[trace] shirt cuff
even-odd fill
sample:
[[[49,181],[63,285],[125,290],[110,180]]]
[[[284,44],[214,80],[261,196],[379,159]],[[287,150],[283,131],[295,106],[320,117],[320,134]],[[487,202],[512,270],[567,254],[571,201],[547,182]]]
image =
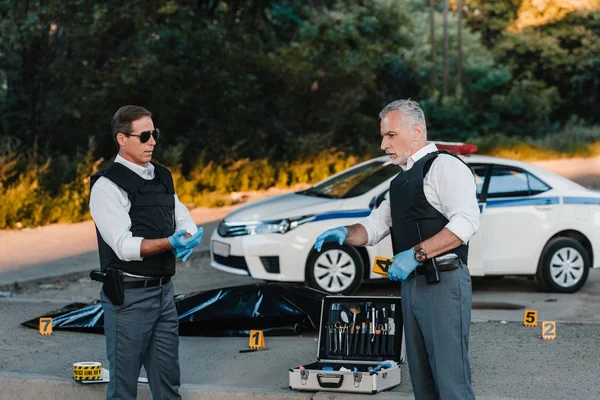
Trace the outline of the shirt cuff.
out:
[[[456,214],[446,226],[447,229],[457,236],[461,240],[463,244],[467,244],[467,243],[476,231],[477,227],[474,227],[472,223],[466,218]]]
[[[366,221],[359,222],[365,229],[368,235],[367,246],[371,246],[375,244],[377,242],[374,240],[376,237],[375,231],[367,219]]]
[[[192,235],[196,234],[198,230],[198,228],[196,224],[192,221],[184,221],[186,222],[181,222],[177,224],[175,231],[176,232],[180,230],[185,230]]]
[[[141,256],[141,245],[143,238],[139,237],[130,237],[122,241],[121,247],[121,253],[123,257],[123,261],[129,262],[130,261],[140,261],[144,259]]]

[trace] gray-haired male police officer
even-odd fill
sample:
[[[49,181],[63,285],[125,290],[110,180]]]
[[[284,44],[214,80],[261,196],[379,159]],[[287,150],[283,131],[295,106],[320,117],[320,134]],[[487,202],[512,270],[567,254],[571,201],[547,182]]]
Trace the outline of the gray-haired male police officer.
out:
[[[468,353],[471,306],[471,278],[467,267],[468,241],[479,228],[479,215],[474,178],[468,166],[457,157],[447,153],[439,152],[435,144],[428,143],[424,113],[416,102],[409,100],[397,100],[386,106],[380,113],[381,147],[402,170],[390,184],[390,196],[361,223],[328,230],[317,238],[315,248],[319,251],[324,241],[335,241],[356,246],[375,245],[391,232],[395,256],[388,273],[389,279],[402,281],[402,306],[407,355],[411,379],[416,399],[466,400],[474,399]],[[436,260],[439,273],[439,283],[429,283],[427,272],[432,266],[432,259]]]
[[[188,211],[175,194],[172,176],[168,169],[150,161],[160,133],[154,126],[151,113],[142,107],[129,105],[120,108],[111,120],[112,135],[120,150],[111,167],[93,176],[91,182],[90,210],[97,229],[101,267],[103,271],[116,270],[123,274],[124,297],[123,302],[111,295],[111,291],[101,293],[108,360],[110,364],[110,380],[107,391],[107,399],[134,400],[137,396],[137,382],[142,364],[146,370],[153,399],[179,399],[180,373],[178,350],[178,316],[175,308],[173,286],[170,280],[174,274],[176,258],[187,259],[202,238],[202,228],[197,228]]]

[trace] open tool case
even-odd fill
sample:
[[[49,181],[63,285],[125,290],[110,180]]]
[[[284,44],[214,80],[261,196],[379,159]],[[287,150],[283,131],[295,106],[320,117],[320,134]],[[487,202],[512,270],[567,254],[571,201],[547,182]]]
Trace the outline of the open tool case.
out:
[[[291,389],[309,391],[328,391],[362,393],[377,393],[399,385],[401,381],[400,365],[403,360],[402,322],[401,297],[367,297],[345,296],[328,296],[323,299],[322,305],[318,344],[317,360],[289,370],[289,385]]]

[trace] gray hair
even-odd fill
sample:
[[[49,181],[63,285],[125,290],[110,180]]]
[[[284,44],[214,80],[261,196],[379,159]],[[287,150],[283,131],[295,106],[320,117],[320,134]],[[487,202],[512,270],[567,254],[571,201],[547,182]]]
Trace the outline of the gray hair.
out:
[[[403,99],[394,101],[385,106],[379,115],[379,118],[382,119],[390,112],[395,110],[402,112],[403,116],[407,119],[409,123],[414,124],[418,124],[422,126],[423,130],[423,134],[424,138],[427,138],[427,130],[425,118],[424,113],[419,104],[415,101],[408,99]]]

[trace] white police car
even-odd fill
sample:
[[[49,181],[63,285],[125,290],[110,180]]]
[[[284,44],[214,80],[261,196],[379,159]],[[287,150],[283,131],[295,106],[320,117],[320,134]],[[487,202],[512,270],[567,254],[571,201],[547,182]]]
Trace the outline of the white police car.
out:
[[[320,254],[313,249],[316,238],[327,229],[358,222],[382,201],[388,190],[390,182],[400,170],[385,155],[362,163],[339,173],[306,190],[259,200],[241,207],[228,215],[211,237],[211,265],[220,270],[270,281],[304,282],[317,289],[336,294],[349,294],[355,291],[364,280],[382,278],[371,271],[375,256],[393,257],[389,236],[377,245],[363,248],[326,242]],[[548,290],[558,292],[575,292],[584,285],[590,268],[600,268],[600,193],[585,188],[567,179],[529,163],[487,156],[462,154],[463,159],[474,171],[481,214],[480,230],[470,241],[468,265],[472,276],[498,276],[511,275],[534,276]],[[477,149],[467,145],[446,145],[438,143],[438,148],[470,153]]]

